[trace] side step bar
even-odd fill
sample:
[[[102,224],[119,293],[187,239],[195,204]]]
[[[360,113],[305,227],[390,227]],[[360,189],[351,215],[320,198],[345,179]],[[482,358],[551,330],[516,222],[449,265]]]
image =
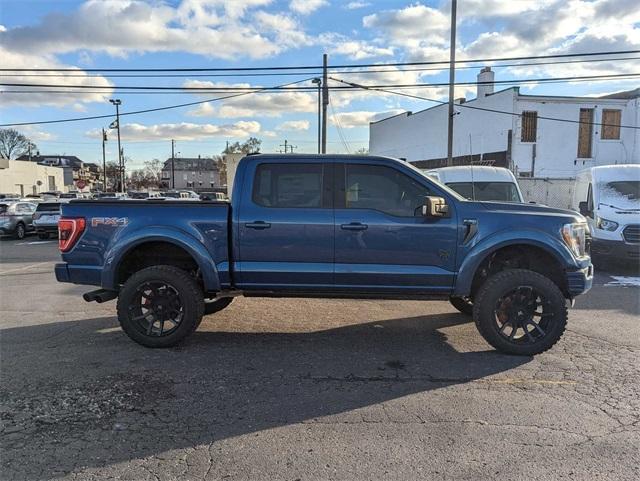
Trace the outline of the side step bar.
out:
[[[94,302],[101,303],[109,301],[115,299],[118,295],[117,291],[102,289],[91,291],[83,294],[83,299],[88,302]]]

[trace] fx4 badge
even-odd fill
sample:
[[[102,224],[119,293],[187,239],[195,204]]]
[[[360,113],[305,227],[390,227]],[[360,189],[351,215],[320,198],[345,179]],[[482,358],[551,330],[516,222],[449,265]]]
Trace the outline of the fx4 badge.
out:
[[[103,225],[104,226],[116,227],[125,226],[128,224],[128,217],[122,217],[118,218],[116,217],[93,217],[91,220],[92,227],[95,227]]]

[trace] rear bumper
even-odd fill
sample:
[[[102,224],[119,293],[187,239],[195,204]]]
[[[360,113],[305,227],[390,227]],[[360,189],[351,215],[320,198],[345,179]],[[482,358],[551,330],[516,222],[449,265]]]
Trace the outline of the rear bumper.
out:
[[[569,296],[572,298],[585,293],[592,288],[593,281],[593,275],[594,271],[593,267],[590,263],[588,266],[575,271],[566,272],[567,289]]]
[[[58,234],[58,229],[57,225],[36,225],[36,231],[37,233],[41,233]]]
[[[635,244],[627,243],[623,241],[607,240],[593,238],[591,246],[591,251],[592,255],[597,256],[606,257],[618,260],[640,260],[640,244]]]
[[[102,268],[93,266],[86,267],[84,266],[71,266],[66,263],[57,263],[54,269],[56,278],[58,282],[72,283],[76,284],[101,286],[101,278]]]

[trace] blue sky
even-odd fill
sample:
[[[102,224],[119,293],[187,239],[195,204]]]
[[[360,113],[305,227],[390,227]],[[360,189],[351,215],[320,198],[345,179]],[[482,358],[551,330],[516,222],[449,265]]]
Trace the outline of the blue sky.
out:
[[[5,68],[78,68],[80,77],[0,77],[4,82],[103,85],[209,86],[213,84],[266,86],[301,80],[309,76],[138,78],[114,78],[107,74],[89,77],[82,68],[159,68],[248,67],[320,64],[323,51],[329,54],[330,64],[345,64],[440,60],[448,58],[449,1],[435,1],[237,0],[77,0],[55,1],[33,0],[0,0],[0,54]],[[636,0],[459,0],[457,49],[459,58],[488,58],[573,52],[640,49],[640,3]],[[170,152],[170,138],[177,138],[177,149],[182,156],[212,155],[220,152],[227,141],[241,141],[252,135],[263,140],[263,152],[277,152],[285,138],[301,152],[316,151],[316,97],[312,92],[255,94],[234,100],[122,118],[125,153],[135,168],[150,158],[166,158]],[[122,112],[202,100],[205,96],[190,93],[138,95],[106,92],[102,94],[0,94],[0,123],[21,122],[113,113],[108,97],[122,98]],[[332,94],[329,152],[352,152],[368,144],[368,121],[404,110],[420,110],[434,104],[394,96],[360,92]],[[110,124],[110,119],[18,128],[34,139],[43,154],[74,154],[87,161],[101,160],[100,129]],[[640,61],[494,69],[498,80],[519,78],[640,72]],[[638,87],[637,80],[525,86],[523,92],[562,95],[593,95]],[[407,72],[397,71],[375,74],[349,73],[342,77],[361,83],[434,83],[447,81],[447,71]],[[426,88],[411,92],[435,99],[446,99],[445,88]],[[476,69],[459,70],[457,81],[475,81]],[[457,88],[456,96],[475,97],[475,88]],[[115,131],[108,145],[109,157],[116,157]],[[335,126],[339,124],[346,142],[342,141]]]

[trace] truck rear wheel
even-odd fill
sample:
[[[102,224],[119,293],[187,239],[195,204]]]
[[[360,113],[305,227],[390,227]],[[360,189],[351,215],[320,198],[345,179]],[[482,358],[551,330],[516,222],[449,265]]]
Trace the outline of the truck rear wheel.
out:
[[[568,315],[564,296],[556,284],[541,274],[526,269],[513,269],[500,272],[489,278],[480,288],[474,302],[473,317],[479,331],[486,341],[501,352],[517,355],[533,355],[541,353],[552,347],[560,338],[565,331]]]
[[[170,347],[176,345],[196,330],[204,314],[204,303],[203,292],[194,278],[184,271],[173,266],[161,265],[142,269],[131,276],[125,283],[119,292],[117,307],[118,319],[125,333],[136,342],[147,347]]]

